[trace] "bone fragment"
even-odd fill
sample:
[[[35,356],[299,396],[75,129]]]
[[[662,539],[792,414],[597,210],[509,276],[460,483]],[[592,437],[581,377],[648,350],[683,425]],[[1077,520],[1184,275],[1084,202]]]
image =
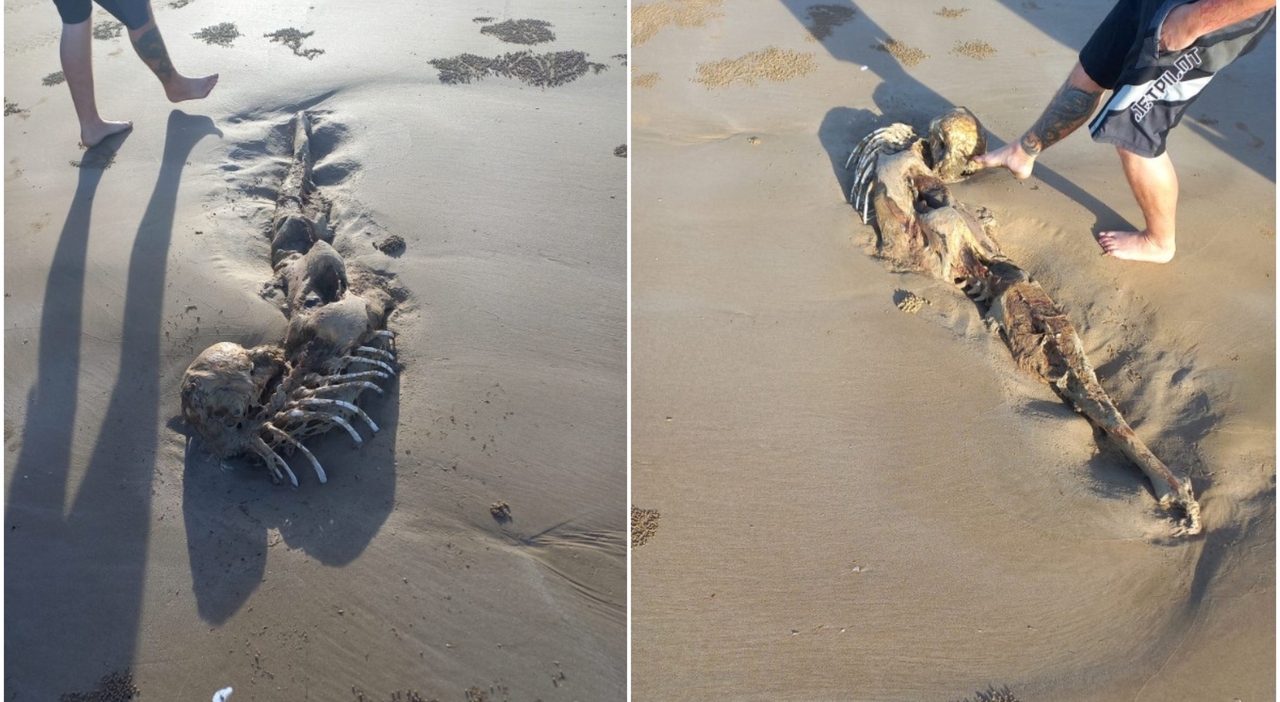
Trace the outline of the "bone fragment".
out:
[[[358,346],[355,351],[371,354],[382,358],[390,362],[395,362],[396,360],[395,355],[386,350],[367,346]]]
[[[323,484],[327,482],[327,475],[319,462],[313,454],[300,442],[296,440],[286,432],[270,423],[264,426],[275,435],[287,442],[297,449],[301,451],[311,464],[315,472],[320,483]]]
[[[341,359],[348,364],[358,362],[378,366],[390,374],[395,376],[396,372],[391,366],[384,362],[374,359],[359,356],[347,355]]]
[[[323,398],[304,398],[296,401],[296,405],[312,406],[331,407],[336,406],[354,413],[367,423],[373,433],[377,433],[381,430],[376,423],[360,408],[352,403],[340,400]]]
[[[342,417],[338,415],[322,412],[306,411],[298,409],[291,409],[282,413],[289,419],[307,421],[317,421],[335,424],[345,429],[357,445],[362,444],[363,440],[355,429]]]

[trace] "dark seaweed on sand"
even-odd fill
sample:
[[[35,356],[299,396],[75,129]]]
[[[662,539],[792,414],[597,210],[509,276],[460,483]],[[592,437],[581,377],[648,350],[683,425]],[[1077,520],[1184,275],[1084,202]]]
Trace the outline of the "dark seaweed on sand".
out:
[[[295,28],[290,27],[263,35],[274,42],[281,43],[290,48],[295,55],[311,60],[316,56],[326,52],[322,49],[301,49],[301,42],[314,34],[314,30],[310,32],[302,32]]]
[[[204,28],[198,32],[193,34],[193,37],[203,40],[207,44],[230,47],[233,41],[241,35],[234,23],[224,22],[219,24]]]
[[[508,20],[500,23],[487,25],[480,30],[482,34],[492,35],[504,42],[528,45],[550,42],[555,40],[555,34],[550,30],[551,24],[545,21],[532,19],[523,19],[519,20]]]
[[[607,69],[606,65],[587,61],[585,53],[578,51],[551,52],[540,54],[524,51],[491,58],[470,54],[463,54],[450,58],[433,60],[428,62],[439,71],[439,80],[446,84],[466,84],[490,76],[515,78],[535,87],[556,87],[573,81],[589,72],[598,73]]]

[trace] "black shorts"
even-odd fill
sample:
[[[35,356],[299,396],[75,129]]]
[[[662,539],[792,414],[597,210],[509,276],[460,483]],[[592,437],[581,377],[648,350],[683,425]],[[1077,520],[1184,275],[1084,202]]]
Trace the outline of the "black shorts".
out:
[[[1151,158],[1165,153],[1167,132],[1177,125],[1185,111],[1217,72],[1254,48],[1265,32],[1274,23],[1275,9],[1270,10],[1201,37],[1189,47],[1179,52],[1160,52],[1158,31],[1172,9],[1191,0],[1120,0],[1080,52],[1079,61],[1086,74],[1099,85],[1113,91],[1108,101],[1089,124],[1090,133],[1095,141],[1114,144],[1140,156]]]
[[[106,10],[130,30],[136,30],[145,25],[150,19],[147,0],[95,0],[101,7]],[[90,0],[54,0],[56,6],[64,24],[78,24],[88,20],[91,14],[91,5]]]

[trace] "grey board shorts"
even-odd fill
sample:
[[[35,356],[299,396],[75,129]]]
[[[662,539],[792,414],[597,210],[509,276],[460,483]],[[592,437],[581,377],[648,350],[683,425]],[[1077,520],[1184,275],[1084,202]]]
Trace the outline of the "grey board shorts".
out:
[[[1094,141],[1113,144],[1142,157],[1151,158],[1165,153],[1167,132],[1178,124],[1187,109],[1217,72],[1254,48],[1276,19],[1273,9],[1201,37],[1191,46],[1179,52],[1159,52],[1159,30],[1172,9],[1189,0],[1119,0],[1112,10],[1080,52],[1080,62],[1087,75],[1101,86],[1114,92],[1088,126]]]

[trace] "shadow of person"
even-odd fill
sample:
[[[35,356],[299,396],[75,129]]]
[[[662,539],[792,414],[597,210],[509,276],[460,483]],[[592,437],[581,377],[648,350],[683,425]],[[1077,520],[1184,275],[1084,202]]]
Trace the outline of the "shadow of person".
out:
[[[191,149],[205,136],[220,134],[208,117],[187,115],[176,109],[170,114],[159,175],[136,234],[129,264],[119,371],[94,447],[83,469],[83,481],[68,510],[65,506],[68,479],[81,468],[72,463],[72,442],[80,361],[81,312],[92,201],[103,170],[84,168],[52,262],[40,328],[37,381],[30,394],[22,447],[15,467],[6,514],[5,582],[6,692],[33,699],[58,699],[62,692],[54,688],[88,689],[107,671],[130,667],[137,644],[147,548],[151,489],[158,437],[161,315],[167,258],[181,173]]]

